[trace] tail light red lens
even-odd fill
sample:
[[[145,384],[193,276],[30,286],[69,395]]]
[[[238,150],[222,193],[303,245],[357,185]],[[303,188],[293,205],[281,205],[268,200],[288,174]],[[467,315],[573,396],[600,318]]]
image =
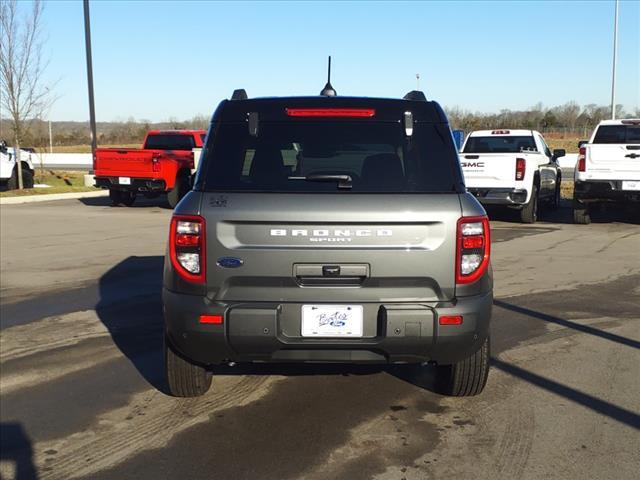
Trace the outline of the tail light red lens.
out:
[[[461,325],[463,322],[463,317],[461,316],[440,316],[438,320],[439,320],[439,325]]]
[[[466,284],[471,283],[479,279],[486,271],[489,265],[490,253],[490,227],[488,217],[484,216],[476,217],[463,217],[458,220],[457,229],[456,266],[455,264],[456,280],[456,284]]]
[[[152,157],[152,171],[155,172],[160,172],[161,170],[161,165],[159,159],[159,157],[154,157],[156,156]]]
[[[204,283],[206,278],[205,272],[206,268],[205,219],[199,216],[183,215],[173,215],[170,226],[169,252],[172,265],[177,274],[183,279],[192,283]]]
[[[375,109],[363,108],[325,108],[321,109],[301,108],[286,108],[286,115],[293,117],[317,117],[334,118],[338,117],[357,118],[369,118],[375,116]]]
[[[579,151],[578,162],[577,167],[579,172],[585,172],[586,170],[586,148],[584,147],[580,147]]]
[[[212,315],[202,314],[199,318],[199,323],[204,324],[215,324],[220,325],[224,323],[224,319],[223,315]]]
[[[520,181],[524,179],[526,171],[526,160],[522,158],[517,158],[516,160],[515,179],[516,181]]]

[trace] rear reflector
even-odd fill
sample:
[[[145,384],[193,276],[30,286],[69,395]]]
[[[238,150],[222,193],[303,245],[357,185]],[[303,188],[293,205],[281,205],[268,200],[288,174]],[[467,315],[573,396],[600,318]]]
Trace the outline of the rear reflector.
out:
[[[223,324],[224,319],[223,315],[208,315],[204,314],[199,316],[199,322],[202,324],[219,324],[217,325]]]
[[[361,118],[369,118],[375,116],[375,109],[338,108],[309,109],[301,108],[287,108],[286,111],[287,115],[293,117],[338,117]]]
[[[463,317],[461,316],[440,316],[439,319],[439,324],[442,325],[461,325],[463,322]]]
[[[199,235],[182,234],[178,233],[180,234],[176,234],[176,238],[175,240],[176,246],[185,247],[195,247],[199,246],[199,239],[200,239]]]

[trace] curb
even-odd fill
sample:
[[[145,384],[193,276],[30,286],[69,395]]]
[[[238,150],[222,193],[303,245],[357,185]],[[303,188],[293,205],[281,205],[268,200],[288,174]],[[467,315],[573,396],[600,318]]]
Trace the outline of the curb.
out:
[[[0,205],[18,204],[53,201],[62,200],[101,197],[105,197],[109,194],[108,190],[100,190],[98,191],[80,192],[76,193],[72,192],[70,193],[44,194],[23,196],[7,197],[0,198]]]

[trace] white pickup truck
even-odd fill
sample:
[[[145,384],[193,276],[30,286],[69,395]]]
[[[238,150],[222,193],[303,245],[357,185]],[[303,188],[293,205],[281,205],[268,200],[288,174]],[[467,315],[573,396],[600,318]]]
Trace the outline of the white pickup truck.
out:
[[[5,189],[10,190],[18,188],[18,174],[16,166],[15,149],[9,148],[4,140],[0,140],[0,189]],[[33,188],[34,184],[34,167],[31,158],[31,152],[21,149],[20,154],[22,169],[23,184],[24,188]]]
[[[560,196],[561,170],[556,159],[565,155],[565,150],[550,151],[543,137],[539,132],[531,130],[500,130],[473,131],[468,135],[460,153],[460,162],[468,191],[474,194],[483,205],[499,205],[519,210],[522,223],[534,223],[537,219],[539,201],[545,201],[555,208],[559,206]]]
[[[579,156],[574,175],[574,223],[590,224],[590,209],[595,205],[608,203],[627,204],[638,211],[640,202],[640,119],[604,120],[596,128],[588,142],[580,142]]]

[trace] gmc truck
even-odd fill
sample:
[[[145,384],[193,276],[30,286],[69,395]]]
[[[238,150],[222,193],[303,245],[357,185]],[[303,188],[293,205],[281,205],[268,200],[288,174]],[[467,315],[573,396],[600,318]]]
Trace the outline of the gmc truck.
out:
[[[177,130],[159,131],[155,130],[147,132],[142,149],[104,148],[96,149],[94,162],[95,176],[95,185],[109,190],[110,197],[114,205],[132,206],[139,192],[150,199],[166,192],[169,205],[174,208],[191,186],[191,175],[195,168],[193,149],[201,148],[206,134],[205,130]]]
[[[574,175],[574,222],[578,224],[587,224],[591,222],[590,210],[598,205],[615,204],[621,206],[625,205],[635,209],[637,214],[640,207],[640,119],[627,119],[623,120],[604,120],[597,126],[588,142],[580,142],[578,159]]]
[[[335,96],[326,86],[320,96],[248,99],[243,91],[236,91],[230,100],[222,101],[214,113],[194,185],[173,212],[164,269],[163,296],[166,380],[170,393],[176,396],[202,396],[210,388],[212,366],[245,362],[265,362],[417,365],[435,373],[437,390],[455,396],[476,395],[484,389],[489,369],[489,329],[493,297],[489,221],[480,203],[466,190],[447,116],[437,102],[427,100],[422,92],[412,91],[401,100]]]
[[[497,129],[471,132],[465,141],[460,158],[462,169],[468,189],[483,205],[502,206],[518,210],[521,222],[526,223],[535,223],[538,217],[538,206],[541,201],[545,202],[553,208],[558,208],[560,201],[561,170],[556,160],[567,153],[561,149],[551,152],[540,132],[529,130],[519,130]]]

